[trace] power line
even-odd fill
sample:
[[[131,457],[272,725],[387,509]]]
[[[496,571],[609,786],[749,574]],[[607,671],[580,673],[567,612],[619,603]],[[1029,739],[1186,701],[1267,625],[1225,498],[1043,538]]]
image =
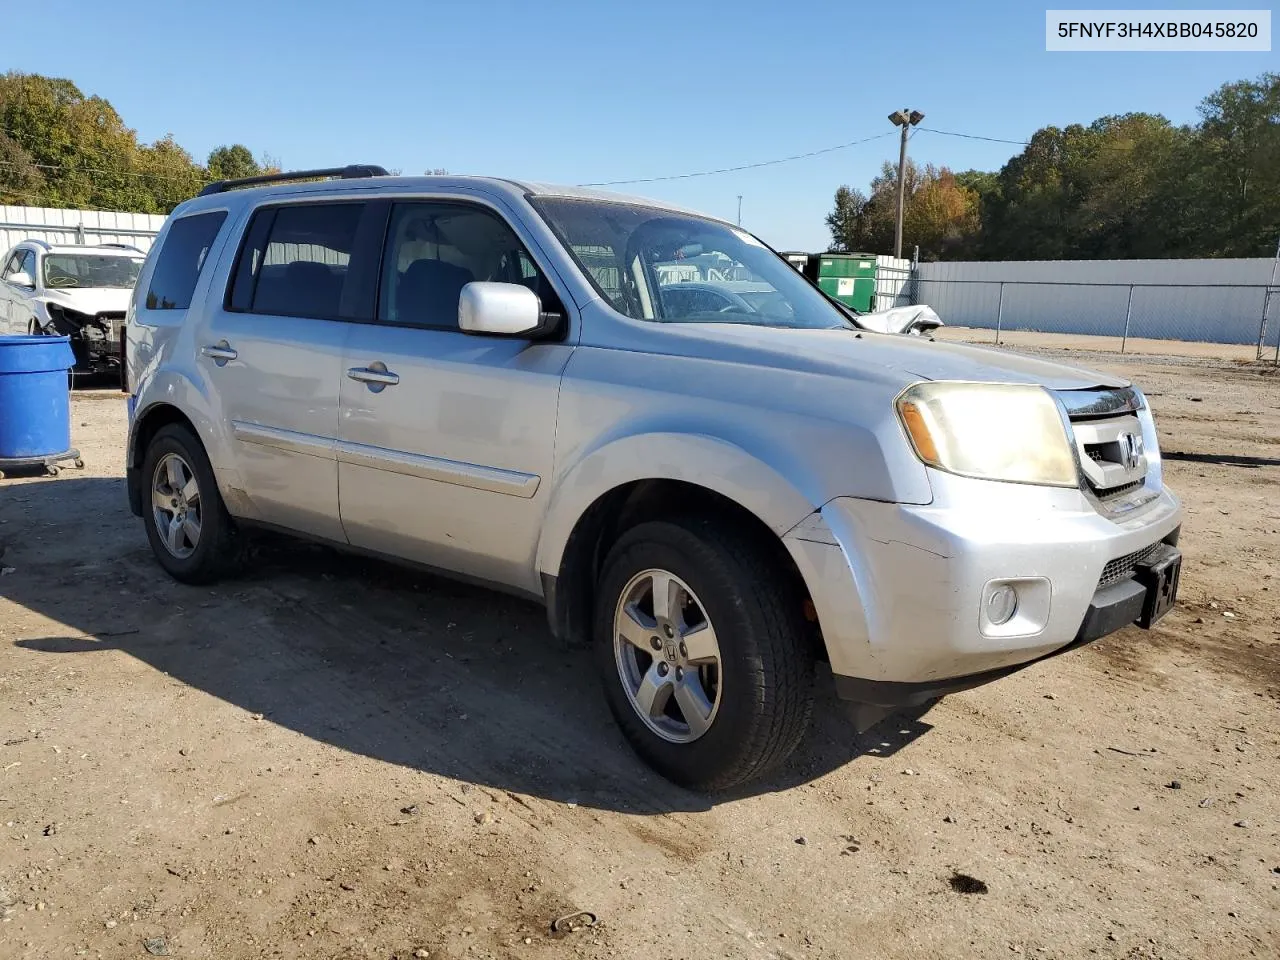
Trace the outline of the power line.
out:
[[[6,198],[11,197],[23,200],[33,201],[36,205],[48,199],[38,195],[11,190],[0,185],[0,198]],[[9,205],[6,201],[5,205]]]
[[[893,131],[884,133],[841,144],[791,156],[741,165],[691,173],[578,184],[585,187],[596,187],[646,183],[694,178],[741,171],[786,163],[809,158],[857,146],[892,135]]]
[[[967,139],[1024,146],[1030,146],[1032,141],[999,138],[949,131],[944,131],[931,128],[918,128],[920,131],[942,135]],[[1086,145],[1085,150],[1104,151],[1127,153],[1131,152],[1136,147],[1106,143],[1102,144]]]
[[[951,131],[945,131],[932,128],[918,128],[923,132],[975,140],[1020,145],[1024,146],[1029,145],[1029,141],[990,137]]]
[[[65,171],[76,173],[98,174],[108,176],[131,176],[141,178],[170,180],[176,182],[188,182],[189,178],[167,174],[127,170],[123,169],[111,170],[62,164],[47,164],[33,163],[28,165],[40,170],[51,171]],[[0,160],[0,166],[13,168],[23,166],[17,162]],[[206,178],[196,178],[196,182],[202,185],[213,182]]]

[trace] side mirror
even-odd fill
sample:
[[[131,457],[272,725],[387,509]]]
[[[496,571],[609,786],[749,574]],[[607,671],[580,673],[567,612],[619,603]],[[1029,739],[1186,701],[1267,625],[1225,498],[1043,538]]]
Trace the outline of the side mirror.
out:
[[[468,283],[462,289],[459,300],[459,326],[462,331],[470,334],[522,338],[532,338],[550,331],[558,320],[558,316],[543,313],[541,302],[537,295],[523,285],[503,282],[476,281]]]
[[[33,279],[26,271],[20,271],[7,278],[9,283],[19,286],[30,288],[34,288],[35,284]]]

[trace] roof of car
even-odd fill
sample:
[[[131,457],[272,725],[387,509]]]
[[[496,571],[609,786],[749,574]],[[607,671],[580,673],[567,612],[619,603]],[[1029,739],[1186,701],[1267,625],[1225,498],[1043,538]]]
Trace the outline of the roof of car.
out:
[[[51,244],[41,240],[29,239],[23,241],[18,245],[29,245],[34,246],[48,254],[91,253],[95,255],[114,256],[120,256],[134,258],[144,257],[145,253],[135,248],[117,245],[69,244]]]
[[[205,195],[182,204],[182,211],[224,206],[228,197],[246,197],[254,200],[267,196],[276,197],[317,192],[347,192],[354,193],[391,188],[408,192],[447,189],[451,187],[481,189],[517,200],[526,196],[583,199],[637,204],[669,211],[703,216],[707,215],[663,201],[600,190],[590,187],[561,185],[486,176],[430,175],[426,176],[383,176],[273,183]]]

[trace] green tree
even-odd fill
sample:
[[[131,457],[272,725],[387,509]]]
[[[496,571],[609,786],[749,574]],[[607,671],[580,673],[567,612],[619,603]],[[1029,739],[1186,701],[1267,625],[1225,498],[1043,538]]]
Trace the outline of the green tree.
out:
[[[1273,253],[1280,228],[1280,74],[1267,73],[1254,80],[1225,84],[1203,101],[1200,107],[1201,120],[1194,142],[1181,199],[1193,204],[1192,210],[1206,221],[1201,243],[1208,248],[1208,256],[1268,256]],[[1199,199],[1189,196],[1195,190]]]
[[[904,251],[920,246],[922,259],[939,259],[977,230],[977,194],[960,183],[950,170],[929,165],[921,167],[908,159],[905,175]],[[826,218],[835,250],[847,252],[860,251],[883,253],[892,250],[897,216],[897,168],[887,162],[872,183],[869,197],[847,186],[837,189],[834,210]]]
[[[171,134],[149,146],[143,147],[138,151],[137,167],[142,195],[136,200],[137,208],[152,207],[145,212],[167,213],[180,203],[198,193],[208,178],[203,170],[194,163],[190,154],[178,145]]]
[[[241,144],[216,147],[209,155],[207,161],[207,171],[210,180],[238,179],[260,175],[264,171],[255,160],[249,148]]]
[[[850,252],[860,249],[863,245],[863,215],[868,199],[862,192],[844,185],[836,190],[834,210],[826,216],[825,221],[831,234],[832,240],[830,249],[837,252]]]
[[[29,204],[38,198],[38,194],[43,185],[43,175],[32,157],[22,146],[0,129],[0,202],[8,204]]]
[[[87,206],[108,209],[132,209],[127,204],[133,193],[131,174],[137,148],[135,135],[105,99],[86,96],[69,80],[10,72],[0,77],[0,129],[25,150],[45,176],[41,196],[52,206]]]
[[[106,99],[85,95],[71,80],[14,72],[0,74],[0,199],[35,205],[165,213],[198,191],[210,177],[170,135],[150,145],[141,143]],[[238,144],[219,148],[210,155],[210,164],[223,176],[249,175],[262,169],[245,146]]]

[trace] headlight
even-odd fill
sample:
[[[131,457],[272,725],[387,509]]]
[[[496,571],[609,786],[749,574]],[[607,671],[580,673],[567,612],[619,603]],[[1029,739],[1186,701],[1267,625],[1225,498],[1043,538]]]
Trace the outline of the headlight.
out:
[[[953,382],[924,382],[909,387],[896,399],[897,413],[919,458],[926,464],[951,473],[974,478],[1067,487],[1078,486],[1074,456],[1057,406],[1048,391],[1038,386]]]

